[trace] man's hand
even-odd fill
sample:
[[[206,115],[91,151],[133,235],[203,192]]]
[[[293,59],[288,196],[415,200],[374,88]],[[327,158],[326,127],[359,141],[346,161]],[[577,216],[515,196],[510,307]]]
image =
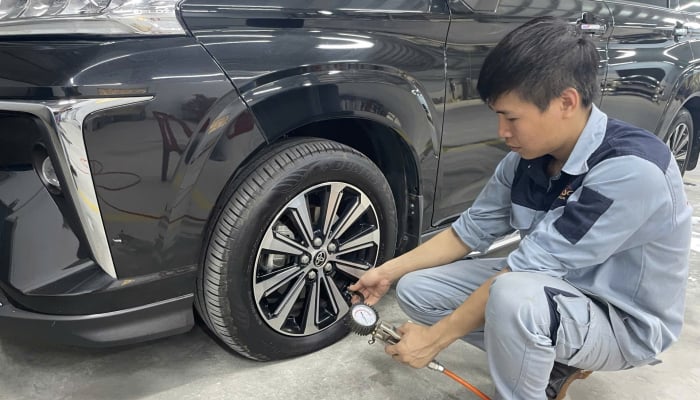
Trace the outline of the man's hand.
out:
[[[349,290],[362,293],[366,304],[373,305],[377,303],[387,292],[391,286],[392,282],[382,268],[383,267],[377,267],[366,272],[362,276],[355,284],[348,286]]]
[[[419,325],[409,322],[407,322],[396,330],[402,337],[398,344],[385,346],[385,352],[393,357],[393,359],[411,366],[415,368],[421,368],[427,366],[430,362],[434,360],[438,353],[443,349],[438,343],[436,332],[429,327]]]
[[[389,345],[385,346],[385,352],[390,355],[396,360],[407,364],[415,368],[422,368],[429,364],[437,355],[441,351],[452,343],[475,329],[484,325],[486,305],[488,300],[490,286],[495,278],[499,275],[511,271],[507,266],[504,269],[486,281],[476,290],[451,314],[429,327],[417,325],[409,322],[396,329],[401,336],[401,340],[395,345]]]

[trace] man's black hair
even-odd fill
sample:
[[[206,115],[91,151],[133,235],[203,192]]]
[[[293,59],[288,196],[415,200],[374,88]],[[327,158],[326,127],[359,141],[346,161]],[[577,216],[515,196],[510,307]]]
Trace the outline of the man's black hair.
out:
[[[579,92],[584,107],[590,106],[599,90],[597,75],[599,56],[595,45],[589,35],[582,33],[578,27],[563,20],[551,17],[538,17],[517,28],[504,37],[487,55],[480,73],[477,88],[482,100],[491,105],[502,95],[512,91],[518,94],[521,99],[532,103],[544,112],[552,100],[560,95],[566,88],[573,87]]]

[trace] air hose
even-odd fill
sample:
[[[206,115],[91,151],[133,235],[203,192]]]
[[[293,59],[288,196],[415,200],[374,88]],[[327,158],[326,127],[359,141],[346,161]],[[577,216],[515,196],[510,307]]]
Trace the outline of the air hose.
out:
[[[435,371],[440,372],[454,380],[462,385],[472,392],[478,397],[483,400],[491,400],[490,398],[473,385],[466,380],[460,377],[453,372],[445,368],[443,365],[436,361],[432,361],[428,364],[427,368]]]

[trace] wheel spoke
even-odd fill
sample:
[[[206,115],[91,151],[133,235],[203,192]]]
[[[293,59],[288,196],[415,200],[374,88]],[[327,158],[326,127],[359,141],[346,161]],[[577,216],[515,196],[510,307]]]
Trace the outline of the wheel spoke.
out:
[[[368,270],[372,267],[370,265],[339,259],[335,259],[334,261],[337,269],[342,271],[358,279]]]
[[[287,237],[276,232],[268,232],[261,245],[262,249],[277,253],[295,255],[301,255],[307,252],[306,247]]]
[[[682,124],[678,126],[675,130],[673,136],[672,134],[671,146],[674,152],[681,150],[687,145],[688,141],[688,131],[687,126]]]
[[[295,304],[299,299],[299,297],[305,285],[305,279],[304,275],[300,275],[296,280],[273,313],[271,317],[268,321],[272,327],[278,330],[281,330],[293,308]]]
[[[279,288],[292,281],[299,276],[304,274],[300,267],[295,265],[277,270],[272,273],[260,278],[260,283],[256,284],[257,288],[261,293],[262,291],[261,297],[266,297],[279,289]]]
[[[323,289],[330,295],[329,299],[334,314],[339,318],[345,314],[349,309],[349,307],[344,296],[342,294],[338,289],[334,282],[326,276],[323,276],[322,280],[323,284]]]
[[[685,161],[685,160],[687,157],[687,152],[685,151],[680,152],[676,153],[674,158],[678,161]]]
[[[356,237],[344,243],[340,244],[338,251],[335,255],[342,255],[350,253],[359,250],[374,246],[379,246],[380,240],[380,230],[373,227],[370,231],[362,235]]]
[[[291,210],[291,214],[296,224],[304,236],[305,241],[310,244],[313,242],[313,225],[311,222],[307,200],[305,195],[302,194],[296,198],[288,205]]]
[[[320,313],[319,306],[320,302],[319,279],[316,279],[312,285],[311,292],[308,297],[309,301],[306,311],[305,320],[306,318],[304,333],[312,333],[318,330],[318,328],[320,321]]]
[[[674,148],[675,152],[679,152],[685,153],[687,150],[687,146],[689,141],[687,136],[682,136],[677,139],[677,141],[676,145]]]
[[[338,225],[337,231],[333,232],[331,240],[337,238],[343,235],[372,205],[367,197],[361,194],[359,198],[355,203],[350,209],[342,218]]]
[[[343,187],[338,184],[332,184],[327,199],[324,220],[323,235],[328,237],[332,224],[337,213],[343,196]]]

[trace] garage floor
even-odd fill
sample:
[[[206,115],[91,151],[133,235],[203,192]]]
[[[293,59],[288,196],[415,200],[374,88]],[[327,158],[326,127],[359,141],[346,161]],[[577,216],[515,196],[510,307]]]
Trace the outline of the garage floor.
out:
[[[385,355],[380,344],[368,345],[365,337],[351,336],[320,352],[288,361],[269,363],[253,362],[228,353],[198,327],[186,334],[149,343],[113,349],[93,350],[34,343],[3,335],[0,326],[0,399],[213,399],[332,399],[336,400],[411,399],[477,399],[473,395],[446,377],[428,370],[415,370],[395,363]],[[700,170],[686,173],[686,187],[692,204],[696,205],[693,248],[687,297],[686,324],[680,341],[660,358],[664,361],[661,365],[620,372],[595,373],[585,381],[578,381],[570,388],[568,399],[576,400],[700,399],[700,259]],[[460,341],[452,345],[438,357],[441,362],[488,394],[493,394],[493,386],[487,371],[485,354]],[[377,306],[383,320],[398,324],[406,320],[393,300],[393,293]]]

